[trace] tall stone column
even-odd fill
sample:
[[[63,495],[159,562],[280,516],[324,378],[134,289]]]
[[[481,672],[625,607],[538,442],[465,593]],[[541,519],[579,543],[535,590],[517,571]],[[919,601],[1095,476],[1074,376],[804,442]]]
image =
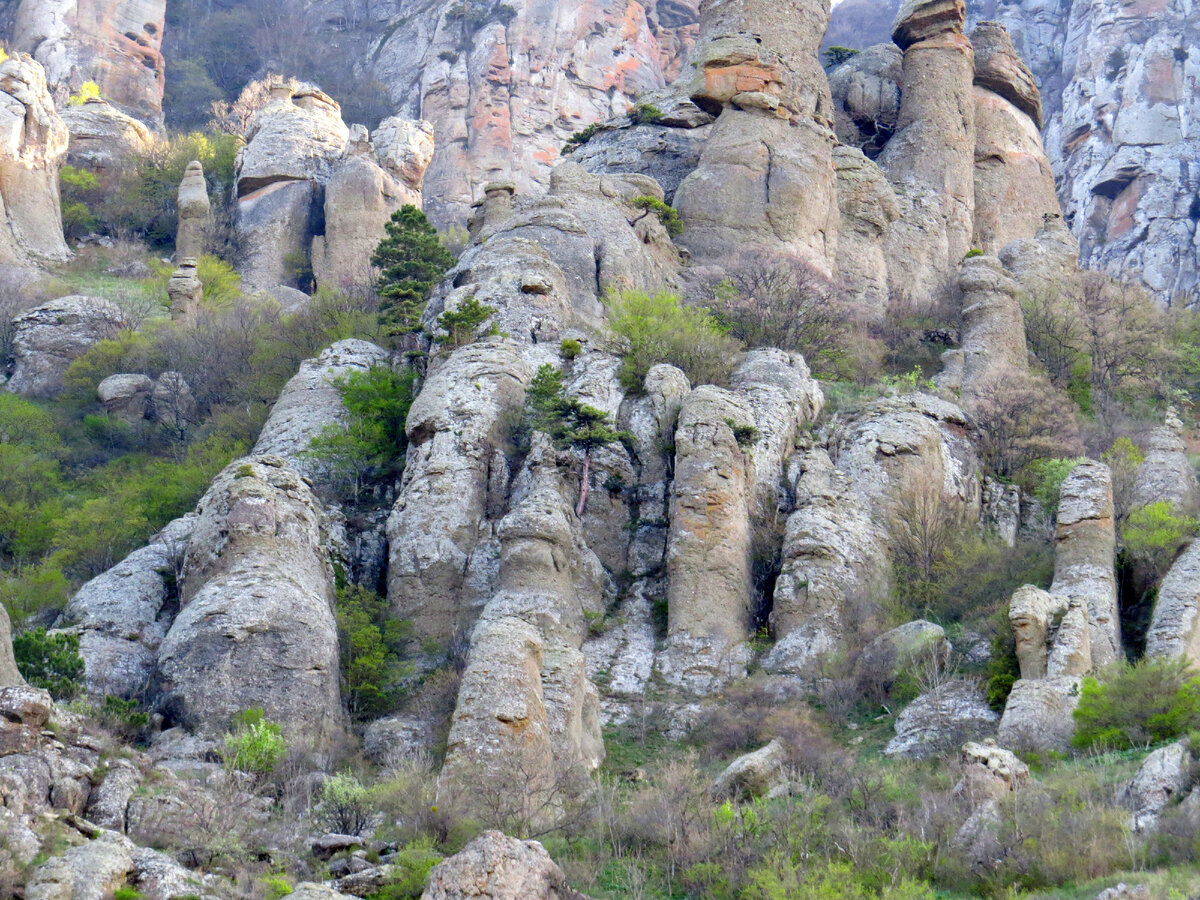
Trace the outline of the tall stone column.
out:
[[[718,118],[703,150],[698,167],[680,184],[674,199],[686,226],[680,241],[706,263],[736,265],[738,250],[748,247],[802,257],[828,274],[834,273],[839,216],[832,153],[834,137],[829,86],[816,55],[830,15],[829,0],[711,0],[701,5],[701,31],[694,59],[695,74],[688,88],[692,101]]]
[[[891,227],[888,238],[888,267],[893,293],[903,293],[920,302],[948,288],[956,269],[971,246],[974,224],[975,99],[973,92],[974,66],[972,46],[964,34],[965,0],[905,0],[893,25],[893,40],[903,51],[903,90],[896,132],[878,160],[895,189],[902,216]]]

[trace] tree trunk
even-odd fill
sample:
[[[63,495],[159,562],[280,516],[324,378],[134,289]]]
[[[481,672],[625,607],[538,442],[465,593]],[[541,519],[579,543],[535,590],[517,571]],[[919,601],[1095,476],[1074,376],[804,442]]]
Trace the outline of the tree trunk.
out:
[[[588,495],[590,471],[590,450],[585,450],[580,491],[580,496],[576,511],[577,517],[582,518],[585,511]]]

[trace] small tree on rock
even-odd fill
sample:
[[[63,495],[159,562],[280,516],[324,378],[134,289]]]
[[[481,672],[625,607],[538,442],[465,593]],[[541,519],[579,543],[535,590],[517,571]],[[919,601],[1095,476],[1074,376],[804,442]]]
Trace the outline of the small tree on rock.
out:
[[[386,227],[387,236],[383,239],[372,256],[372,265],[379,269],[380,319],[388,334],[402,336],[418,331],[420,318],[434,286],[455,261],[453,254],[442,245],[435,229],[421,210],[407,203],[392,216]]]

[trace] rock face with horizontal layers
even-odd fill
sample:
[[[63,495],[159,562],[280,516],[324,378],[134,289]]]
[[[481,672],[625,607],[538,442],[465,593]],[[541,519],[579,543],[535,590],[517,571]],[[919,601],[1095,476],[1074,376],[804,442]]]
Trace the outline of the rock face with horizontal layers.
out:
[[[165,69],[161,50],[167,0],[21,0],[15,16],[11,48],[31,54],[45,67],[58,105],[65,106],[68,98],[90,80],[99,86],[101,96],[123,112],[154,127],[161,127]]]
[[[599,697],[587,677],[580,647],[586,632],[586,616],[599,614],[605,608],[604,569],[584,542],[569,492],[560,474],[558,454],[545,436],[538,434],[524,468],[514,484],[511,509],[497,525],[500,552],[499,589],[483,609],[471,639],[471,648],[451,727],[442,782],[487,805],[486,795],[527,791],[529,807],[540,821],[553,821],[565,784],[598,767],[604,754],[599,723]]]
[[[0,62],[0,265],[24,265],[65,261],[70,255],[63,236],[58,171],[68,153],[69,134],[47,89],[46,75],[41,65],[26,55],[14,55]]]
[[[975,52],[974,95],[975,138],[974,177],[974,227],[973,246],[994,254],[1014,239],[1031,237],[1040,228],[1044,215],[1060,212],[1052,171],[1040,136],[1041,99],[1031,73],[1016,53],[1006,29],[998,23],[984,22],[974,29],[970,39]]]
[[[706,385],[697,388],[683,401],[675,434],[675,472],[670,505],[667,558],[668,578],[668,637],[665,666],[669,680],[696,693],[707,693],[744,672],[748,656],[745,643],[751,636],[751,573],[752,539],[750,516],[754,481],[754,461],[737,430],[753,426],[754,418],[748,403],[733,392]]]
[[[950,352],[962,355],[961,400],[965,409],[973,411],[983,395],[1000,384],[1028,379],[1028,352],[1026,348],[1024,317],[1018,299],[1018,285],[1004,270],[998,259],[985,255],[964,260],[959,267],[958,286],[962,296],[962,341],[960,350]]]
[[[663,87],[677,75],[696,34],[697,13],[695,0],[634,2],[630,0],[583,0],[550,8],[532,0],[521,0],[493,7],[482,22],[465,20],[454,2],[445,0],[429,10],[410,3],[392,23],[369,64],[376,79],[385,85],[398,114],[430,121],[438,145],[427,176],[428,212],[438,227],[465,222],[472,203],[480,198],[484,184],[499,180],[512,181],[521,193],[536,193],[547,184],[567,137],[588,125],[625,114],[648,93]]]
[[[62,390],[64,376],[71,363],[100,340],[113,337],[126,326],[124,314],[116,305],[106,299],[74,295],[46,303],[18,316],[14,321],[14,365],[12,374],[4,389],[28,398],[50,399]]]
[[[445,643],[467,630],[495,588],[495,524],[502,515],[509,471],[502,447],[507,438],[507,423],[523,406],[526,387],[542,363],[560,364],[558,350],[569,328],[593,328],[601,323],[603,293],[628,289],[657,291],[677,284],[679,256],[658,219],[630,205],[631,199],[659,191],[651,179],[635,176],[595,176],[569,161],[557,167],[548,196],[481,206],[476,223],[478,237],[433,295],[425,314],[426,326],[435,331],[437,317],[470,296],[498,310],[491,320],[502,334],[436,354],[406,423],[409,449],[402,487],[387,524],[389,544],[388,597],[397,615],[413,621],[417,635]]]
[[[895,189],[902,214],[889,232],[889,273],[893,286],[916,299],[938,295],[947,288],[949,276],[971,246],[974,224],[975,101],[973,91],[974,68],[972,47],[963,32],[965,5],[962,0],[913,0],[902,5],[893,27],[893,40],[904,51],[901,104],[895,132],[877,160]]]
[[[691,101],[717,116],[696,168],[680,185],[674,200],[686,227],[680,241],[696,256],[713,265],[730,258],[740,244],[801,257],[828,274],[835,266],[838,216],[834,168],[831,163],[833,112],[828,83],[815,55],[831,12],[827,0],[702,2],[700,34],[693,60],[695,72],[688,85]]]
[[[80,652],[85,664],[83,683],[88,695],[100,699],[109,694],[121,697],[143,696],[151,686],[155,673],[157,654],[170,626],[176,598],[176,585],[196,517],[189,515],[171,523],[144,547],[135,551],[115,566],[83,585],[71,600],[56,624],[56,628],[71,631],[79,636]]]
[[[1146,638],[1146,652],[1148,656],[1186,659],[1194,665],[1200,665],[1200,541],[1193,541],[1187,549],[1177,558],[1160,584],[1150,626]]]
[[[437,864],[430,873],[422,900],[588,900],[584,896],[571,889],[563,872],[552,860],[542,845],[535,841],[521,841],[496,831],[486,831],[471,841],[462,851]]]
[[[168,717],[207,733],[220,733],[238,711],[261,706],[270,720],[280,723],[292,744],[323,752],[344,728],[339,687],[338,641],[333,609],[334,580],[320,506],[303,480],[278,457],[260,456],[236,460],[220,474],[200,502],[179,585],[182,606],[158,652],[158,671]]]

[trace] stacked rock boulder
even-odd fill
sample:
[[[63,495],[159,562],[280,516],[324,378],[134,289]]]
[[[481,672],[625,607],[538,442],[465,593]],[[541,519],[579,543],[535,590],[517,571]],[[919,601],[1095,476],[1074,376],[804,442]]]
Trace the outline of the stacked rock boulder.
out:
[[[1122,657],[1114,562],[1115,534],[1111,473],[1106,465],[1090,460],[1079,463],[1061,485],[1057,519],[1054,580],[1048,592],[1027,585],[1015,592],[1008,616],[1015,635],[1021,677],[1013,686],[1000,724],[999,739],[1004,746],[1020,749],[1059,750],[1068,748],[1074,728],[1071,712],[1077,704],[1080,676]]]

